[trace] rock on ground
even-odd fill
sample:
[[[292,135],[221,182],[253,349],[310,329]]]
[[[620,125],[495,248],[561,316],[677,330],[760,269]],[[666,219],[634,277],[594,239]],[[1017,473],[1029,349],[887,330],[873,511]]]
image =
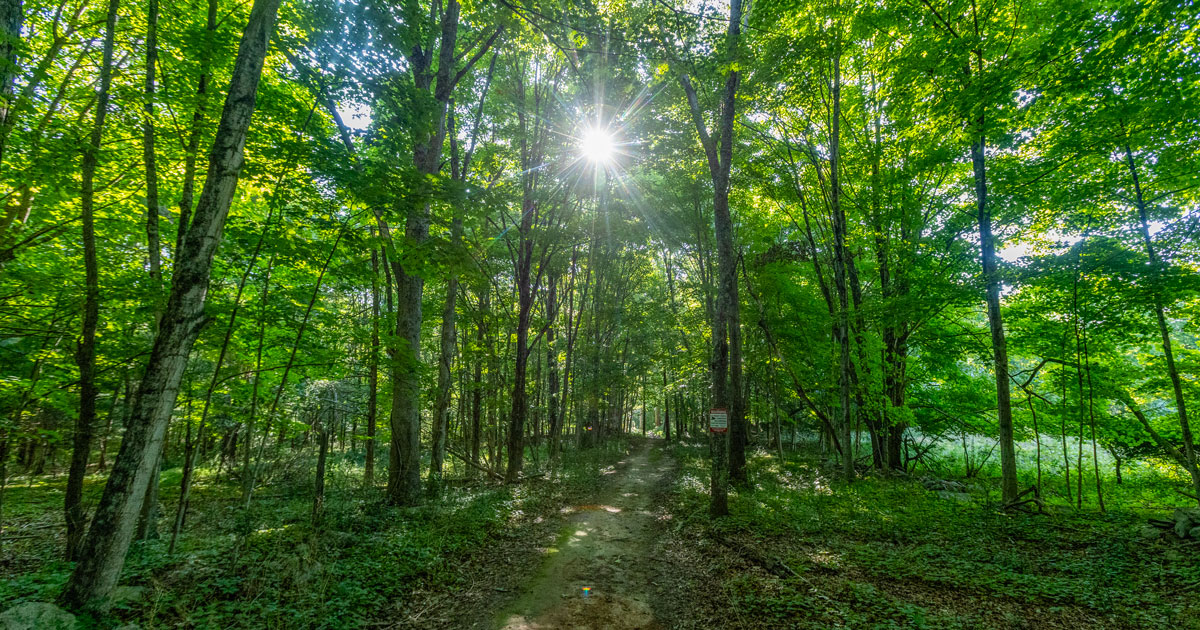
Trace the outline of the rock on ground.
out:
[[[15,606],[0,614],[0,630],[74,630],[76,626],[76,619],[74,615],[52,604],[43,602],[26,602]]]

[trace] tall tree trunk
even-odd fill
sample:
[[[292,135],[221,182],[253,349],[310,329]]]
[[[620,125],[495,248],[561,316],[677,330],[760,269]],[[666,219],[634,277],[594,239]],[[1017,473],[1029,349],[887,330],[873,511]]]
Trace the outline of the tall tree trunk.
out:
[[[446,296],[442,314],[438,382],[438,393],[432,430],[431,459],[429,475],[429,489],[432,496],[437,496],[440,490],[445,454],[452,395],[452,380],[451,369],[456,347],[456,305],[459,281],[458,275],[452,272],[447,280]],[[447,108],[448,133],[451,150],[451,176],[454,181],[463,179],[452,98]],[[462,210],[455,206],[450,238],[453,247],[458,247],[462,239],[463,225]]]
[[[209,384],[206,390],[201,415],[197,429],[198,443],[203,442],[213,395],[220,381],[220,376],[241,308],[241,301],[251,273],[256,266],[263,245],[272,228],[271,222],[274,216],[274,205],[272,204],[246,267],[240,279],[227,326]],[[193,479],[197,449],[195,445],[190,445],[185,453],[180,498],[178,502],[168,552],[173,554],[178,536],[183,526],[189,505],[190,490]],[[271,269],[269,265],[264,282],[264,286],[269,285]],[[247,425],[247,435],[251,435],[251,427]],[[311,114],[304,126],[311,120]]]
[[[846,218],[841,204],[840,177],[840,93],[841,89],[840,66],[841,51],[839,47],[833,59],[832,110],[830,121],[830,205],[835,243],[833,261],[838,308],[835,324],[835,334],[839,351],[839,409],[841,425],[843,450],[842,456],[843,472],[846,481],[852,481],[855,476],[854,463],[856,442],[852,439],[850,406],[851,384],[854,377],[850,349],[849,320],[850,316],[847,283],[847,264],[849,260],[846,244]]]
[[[714,231],[717,244],[718,272],[718,295],[714,318],[713,407],[728,409],[731,435],[723,433],[712,434],[714,458],[710,489],[710,514],[715,517],[727,515],[727,484],[729,478],[744,478],[744,439],[739,443],[744,421],[741,397],[741,342],[736,259],[729,203],[730,176],[737,89],[741,79],[736,63],[731,63],[726,78],[717,124],[718,139],[711,138],[695,91],[686,75],[680,77],[708,164],[714,191]],[[736,60],[742,21],[742,0],[731,0],[726,37],[726,48],[731,62]]]
[[[671,439],[670,406],[670,396],[668,388],[668,380],[666,367],[664,367],[662,372],[664,392],[663,395],[663,404],[664,410],[663,421],[664,437],[665,441],[669,443]]]
[[[433,426],[429,478],[430,495],[436,496],[440,490],[445,455],[448,424],[451,408],[452,389],[451,370],[456,344],[456,302],[458,290],[458,277],[453,275],[447,280],[447,291],[442,316],[438,381],[438,395]],[[462,227],[461,217],[455,217],[451,238],[457,243],[461,237]]]
[[[392,363],[393,395],[390,422],[391,436],[387,495],[393,505],[413,505],[420,500],[420,349],[424,279],[419,275],[408,273],[398,258],[392,261],[397,293],[396,316],[396,336],[400,344]],[[460,7],[456,0],[449,0],[441,15],[437,76],[431,71],[434,52],[417,46],[409,60],[416,89],[432,96],[437,110],[431,122],[418,127],[413,139],[413,160],[419,174],[434,175],[440,171],[442,151],[446,133],[447,106],[456,81],[454,57]],[[430,203],[411,205],[406,217],[405,238],[407,242],[418,246],[427,240],[431,221]]]
[[[244,159],[244,146],[269,40],[281,0],[255,0],[239,49],[220,125],[210,153],[208,175],[191,224],[179,254],[171,293],[158,331],[130,421],[77,564],[60,599],[68,608],[105,607],[105,600],[117,582],[131,539],[145,491],[156,472],[157,460],[191,347],[205,322],[203,313],[213,260]]]
[[[1071,309],[1073,332],[1075,339],[1075,366],[1077,385],[1077,413],[1078,423],[1076,468],[1077,472],[1076,501],[1076,508],[1081,510],[1083,502],[1083,450],[1085,417],[1084,410],[1084,386],[1082,344],[1081,337],[1081,325],[1078,300],[1078,289],[1082,247],[1082,243],[1077,246],[1076,253],[1075,270],[1073,276]]]
[[[322,286],[324,277],[338,249],[340,243],[347,230],[346,225],[343,223],[333,244],[321,267],[295,337],[291,346],[290,352],[273,399],[265,420],[267,428],[264,432],[264,441],[269,433],[271,423],[275,417],[279,404],[286,389],[287,382],[303,337],[308,325]],[[251,470],[250,484],[246,487],[252,492],[257,471]],[[280,423],[279,442],[283,441],[285,423]],[[251,497],[249,493],[245,498],[245,503],[248,508]]]
[[[154,314],[157,319],[161,305],[161,247],[159,229],[158,177],[156,165],[154,111],[154,100],[156,96],[156,69],[158,53],[157,38],[158,34],[159,0],[148,0],[145,66],[143,136],[143,161],[145,170],[147,223],[146,227],[149,273],[155,291],[154,302]]]
[[[0,0],[0,124],[4,123],[7,119],[14,95],[14,79],[18,70],[18,51],[20,46],[23,21],[23,13],[22,0]]]
[[[85,294],[82,328],[75,359],[80,372],[80,393],[79,412],[75,426],[72,455],[65,497],[65,514],[67,529],[67,543],[66,556],[72,560],[78,558],[86,519],[81,501],[83,486],[96,420],[95,343],[99,314],[98,266],[95,235],[94,184],[103,130],[109,102],[116,23],[118,18],[119,0],[109,0],[108,10],[94,121],[88,143],[84,150],[82,166],[81,215],[83,252],[85,271]]]
[[[528,413],[527,370],[530,351],[529,344],[529,331],[535,290],[532,274],[534,247],[532,230],[538,219],[540,205],[535,196],[541,161],[544,123],[539,89],[534,87],[532,111],[533,129],[529,128],[525,111],[527,99],[524,81],[519,79],[519,96],[522,105],[517,112],[520,137],[520,151],[522,194],[522,213],[518,228],[518,240],[515,257],[515,287],[517,295],[517,324],[514,354],[514,365],[508,439],[508,456],[505,477],[507,484],[516,482],[523,467],[525,422]],[[542,276],[539,269],[538,280]]]
[[[327,420],[323,420],[317,428],[319,447],[317,466],[315,475],[314,496],[311,521],[313,527],[318,528],[322,522],[324,510],[324,497],[327,453],[328,455],[331,428]],[[336,407],[331,413],[336,415]]]
[[[259,391],[262,378],[262,358],[264,346],[270,283],[270,279],[275,260],[275,253],[268,261],[260,302],[259,325],[251,399],[251,405],[245,421],[246,443],[243,453],[242,480],[242,490],[241,501],[244,506],[248,507],[255,481],[255,468],[251,460],[253,447],[253,430],[259,404]],[[260,456],[268,438],[270,426],[269,420],[265,425],[259,449]]]
[[[509,419],[508,456],[505,479],[508,484],[517,481],[522,468],[524,447],[524,423],[528,408],[526,385],[529,350],[528,344],[533,295],[531,283],[531,273],[533,246],[530,234],[536,209],[531,194],[527,194],[523,207],[516,275],[516,282],[518,294],[518,313],[514,359],[511,414]]]
[[[548,400],[548,421],[550,437],[549,457],[551,466],[556,462],[560,445],[562,426],[562,419],[560,411],[559,398],[558,349],[556,342],[556,324],[558,316],[557,290],[559,278],[557,273],[552,273],[548,279],[548,291],[546,301],[546,311],[549,322],[547,333],[546,351]]]
[[[202,133],[202,129],[208,98],[208,83],[211,79],[213,50],[217,25],[218,0],[207,0],[206,45],[201,58],[201,66],[197,86],[197,98],[186,148],[185,165],[182,191],[179,203],[179,216],[176,240],[176,257],[178,257],[190,222],[196,174],[196,165]]]
[[[1096,422],[1094,406],[1095,402],[1093,383],[1091,371],[1089,350],[1086,330],[1083,336],[1083,361],[1087,375],[1088,396],[1089,400],[1088,411],[1090,423],[1093,458],[1094,479],[1096,487],[1098,507],[1101,512],[1105,512],[1101,477],[1099,469],[1098,454],[1098,446],[1096,436]]]
[[[578,403],[571,405],[571,385],[574,362],[574,350],[582,322],[583,312],[582,304],[586,301],[588,288],[586,279],[583,288],[579,290],[580,297],[579,301],[580,307],[576,313],[576,282],[578,267],[578,246],[572,252],[568,285],[566,317],[564,324],[564,333],[566,337],[566,346],[561,377],[562,423],[565,428],[570,411],[575,410],[577,414]],[[552,465],[556,464],[561,450],[554,452],[555,460]],[[590,267],[584,278],[590,278],[591,272]],[[577,431],[579,424],[577,418],[574,426]]]
[[[18,65],[23,23],[23,0],[0,0],[0,164],[3,164],[4,150],[9,131],[14,127],[14,109],[18,101],[14,81],[20,69]]]
[[[1177,409],[1177,414],[1183,441],[1183,453],[1186,459],[1188,471],[1192,479],[1194,494],[1200,504],[1200,468],[1198,464],[1180,376],[1175,362],[1173,348],[1161,294],[1157,289],[1153,293],[1155,314],[1160,334],[1169,377],[1171,381]],[[1134,184],[1141,233],[1151,265],[1151,272],[1157,279],[1162,273],[1163,267],[1150,235],[1147,208],[1141,187],[1137,166],[1134,160],[1130,146],[1126,143],[1124,150],[1127,165]]]
[[[483,427],[482,423],[483,415],[483,397],[485,385],[483,378],[483,363],[490,355],[490,338],[487,334],[487,324],[486,320],[489,300],[490,283],[485,283],[478,302],[478,320],[476,324],[476,345],[479,353],[476,357],[473,379],[471,436],[470,445],[470,454],[471,462],[476,465],[480,465],[480,449]],[[492,376],[489,369],[488,379],[489,383]],[[485,352],[485,339],[489,341]]]
[[[982,269],[986,285],[986,297],[989,327],[991,334],[997,396],[997,408],[1001,456],[1002,488],[1002,498],[1005,503],[1015,501],[1018,493],[1013,421],[1012,416],[1007,348],[1000,303],[1001,282],[998,271],[990,210],[988,205],[985,163],[985,137],[980,133],[971,147],[977,209],[977,216],[981,246]]]
[[[380,339],[380,302],[378,277],[379,273],[379,251],[372,247],[371,256],[372,287],[371,292],[371,344],[369,362],[368,386],[367,435],[365,452],[364,485],[371,487],[374,483],[374,468],[377,416],[378,418],[378,383]]]
[[[114,388],[112,395],[112,399],[106,421],[106,425],[102,435],[99,440],[99,451],[97,463],[97,472],[103,472],[107,467],[107,448],[118,404],[122,394],[121,383]],[[129,383],[128,378],[123,378],[125,398],[123,405],[128,406],[128,401]]]

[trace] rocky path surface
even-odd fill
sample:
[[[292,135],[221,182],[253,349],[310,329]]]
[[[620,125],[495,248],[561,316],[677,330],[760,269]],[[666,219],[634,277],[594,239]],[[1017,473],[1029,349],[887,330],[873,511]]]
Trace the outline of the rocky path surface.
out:
[[[617,466],[613,479],[591,504],[574,506],[554,545],[546,550],[542,566],[518,597],[497,615],[496,626],[506,630],[662,630],[665,626],[656,621],[651,606],[657,578],[664,569],[652,552],[657,531],[651,495],[659,480],[670,473],[670,457],[663,451],[653,452],[662,443],[643,441],[636,445],[623,466]]]

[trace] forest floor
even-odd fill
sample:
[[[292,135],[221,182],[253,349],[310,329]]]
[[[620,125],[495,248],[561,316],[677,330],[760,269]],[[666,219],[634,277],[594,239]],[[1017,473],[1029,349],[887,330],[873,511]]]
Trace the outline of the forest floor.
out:
[[[504,630],[577,629],[648,630],[663,628],[655,620],[652,608],[663,567],[652,551],[661,515],[654,512],[656,489],[671,480],[671,459],[663,456],[662,443],[657,441],[654,452],[650,441],[639,441],[626,461],[620,463],[609,481],[597,495],[595,503],[579,505],[563,509],[568,516],[551,548],[547,548],[542,566],[517,599],[501,610],[496,619]]]
[[[991,629],[1200,628],[1200,561],[1194,548],[1169,538],[1146,538],[1144,514],[1135,511],[1061,512],[1050,515],[1004,513],[990,502],[987,485],[951,498],[925,489],[916,480],[863,478],[848,486],[838,481],[810,454],[796,453],[786,462],[759,452],[750,461],[752,485],[731,492],[731,516],[715,522],[707,516],[707,459],[704,445],[632,440],[630,454],[609,471],[588,502],[563,509],[565,519],[540,554],[506,570],[511,575],[528,575],[515,595],[488,620],[479,618],[472,627],[508,630],[603,630],[823,628],[987,628]]]
[[[1145,536],[1146,518],[1170,514],[1160,493],[1151,505],[1126,501],[1108,512],[1059,510],[1050,515],[1004,513],[993,502],[994,479],[960,479],[970,490],[952,498],[925,489],[917,479],[864,477],[850,484],[838,481],[815,453],[793,451],[783,460],[759,450],[750,453],[750,485],[730,490],[730,516],[716,521],[707,516],[709,464],[706,444],[631,438],[608,441],[604,447],[566,453],[559,474],[509,486],[471,479],[414,508],[387,508],[377,486],[362,488],[360,462],[349,452],[334,467],[324,524],[312,528],[307,459],[278,465],[271,492],[261,494],[250,512],[237,509],[238,481],[208,474],[178,552],[168,554],[166,537],[136,545],[123,574],[124,598],[95,628],[114,628],[132,622],[148,628],[443,628],[485,630],[733,630],[859,628],[1113,629],[1142,628],[1200,629],[1200,552],[1170,536]],[[0,570],[0,610],[22,601],[54,601],[71,567],[60,559],[62,478],[49,475],[10,486]],[[179,469],[170,468],[162,478],[163,506],[175,504]],[[84,498],[93,505],[103,483],[90,476]],[[171,512],[158,525],[167,534]]]

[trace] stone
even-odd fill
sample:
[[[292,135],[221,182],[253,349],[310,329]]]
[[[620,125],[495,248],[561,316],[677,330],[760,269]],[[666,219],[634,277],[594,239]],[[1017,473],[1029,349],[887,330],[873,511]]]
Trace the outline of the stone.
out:
[[[926,477],[921,480],[922,485],[927,489],[932,491],[965,492],[969,489],[965,484],[960,482]]]
[[[1140,537],[1147,540],[1151,540],[1159,538],[1163,535],[1163,530],[1157,527],[1150,525],[1143,525],[1140,530]]]
[[[969,502],[973,499],[970,494],[966,492],[957,492],[945,490],[937,491],[937,495],[942,498],[962,502]]]
[[[146,598],[146,587],[142,586],[118,586],[113,591],[109,598],[112,603],[129,605],[139,603]]]
[[[1180,508],[1175,510],[1173,517],[1175,523],[1174,530],[1176,534],[1181,538],[1187,538],[1190,532],[1193,528],[1200,527],[1200,508]]]
[[[74,615],[52,604],[43,602],[26,602],[13,607],[0,614],[0,630],[74,630],[76,626],[76,619]]]

